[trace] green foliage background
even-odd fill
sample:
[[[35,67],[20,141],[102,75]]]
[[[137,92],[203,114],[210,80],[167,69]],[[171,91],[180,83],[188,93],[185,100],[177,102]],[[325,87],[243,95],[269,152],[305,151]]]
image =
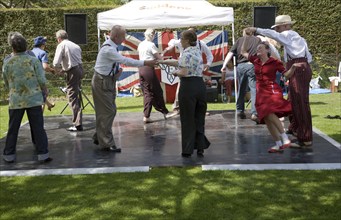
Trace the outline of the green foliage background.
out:
[[[287,14],[291,15],[292,19],[297,21],[293,28],[307,40],[315,61],[313,68],[315,77],[320,74],[324,80],[320,82],[322,87],[328,87],[329,83],[328,76],[336,75],[338,62],[340,61],[341,39],[341,2],[333,0],[254,0],[244,0],[243,2],[235,0],[230,1],[222,0],[210,0],[211,3],[217,6],[234,8],[235,26],[235,38],[241,36],[242,29],[247,26],[252,26],[253,22],[253,7],[258,6],[273,6],[277,7],[277,14]],[[11,52],[10,48],[7,44],[7,36],[9,31],[17,31],[23,34],[27,39],[31,49],[33,40],[37,35],[47,36],[48,40],[48,46],[47,50],[50,51],[50,60],[52,60],[56,45],[54,37],[57,30],[64,28],[64,13],[83,13],[87,14],[88,36],[88,45],[81,45],[83,52],[84,69],[86,74],[85,83],[91,79],[92,71],[97,52],[97,13],[119,7],[119,5],[106,5],[104,6],[79,6],[63,8],[21,9],[0,9],[0,66],[5,55]],[[48,74],[48,78],[53,88],[57,85],[64,84],[60,78]],[[6,99],[6,94],[1,83],[0,89],[1,95],[0,100]],[[206,29],[221,29],[221,27],[202,27]],[[226,27],[227,31],[231,31],[231,27]]]

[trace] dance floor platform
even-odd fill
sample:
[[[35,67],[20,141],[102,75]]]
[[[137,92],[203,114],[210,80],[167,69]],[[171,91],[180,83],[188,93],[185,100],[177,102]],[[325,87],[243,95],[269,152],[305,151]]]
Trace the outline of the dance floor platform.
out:
[[[71,116],[65,116],[45,117],[45,127],[49,141],[49,151],[53,161],[46,164],[40,164],[36,161],[36,157],[30,136],[29,124],[25,124],[20,128],[17,146],[17,162],[8,164],[1,160],[0,165],[0,176],[21,175],[68,174],[89,173],[98,173],[148,171],[152,167],[170,167],[201,166],[203,170],[228,169],[248,169],[252,170],[275,169],[341,169],[341,148],[339,143],[328,137],[314,128],[314,142],[312,147],[301,149],[287,149],[282,153],[269,154],[266,150],[274,144],[267,130],[265,125],[257,125],[249,119],[242,120],[236,117],[235,111],[212,111],[206,118],[206,135],[212,144],[205,152],[204,157],[197,157],[196,152],[189,158],[181,158],[181,128],[179,116],[164,121],[160,113],[152,113],[151,117],[156,122],[148,124],[142,123],[143,113],[118,113],[113,124],[114,135],[117,146],[122,148],[122,153],[113,153],[100,150],[92,141],[92,136],[95,130],[95,115],[83,115],[84,132],[69,132],[65,129],[71,126]],[[0,143],[2,152],[6,138],[1,138]]]

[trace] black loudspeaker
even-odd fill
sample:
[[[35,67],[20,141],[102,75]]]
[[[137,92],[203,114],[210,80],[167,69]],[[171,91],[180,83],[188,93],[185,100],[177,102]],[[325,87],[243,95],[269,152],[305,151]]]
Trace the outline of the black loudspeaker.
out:
[[[206,98],[207,96],[206,101],[209,102],[217,102],[218,100],[218,92],[217,88],[212,88],[208,87],[207,89],[206,87]]]
[[[277,7],[269,6],[263,6],[259,7],[254,7],[254,21],[253,25],[254,27],[265,28],[271,28],[271,26],[275,24],[276,8]]]
[[[68,34],[68,39],[73,42],[77,44],[87,44],[87,18],[86,14],[64,14],[64,22],[65,30]]]

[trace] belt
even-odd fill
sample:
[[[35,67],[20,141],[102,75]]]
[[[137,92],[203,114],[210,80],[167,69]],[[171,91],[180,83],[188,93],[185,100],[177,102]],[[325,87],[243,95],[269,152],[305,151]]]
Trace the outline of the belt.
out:
[[[78,64],[78,65],[72,67],[67,71],[77,68],[83,64]]]
[[[105,75],[97,72],[96,70],[95,73],[103,77],[112,77],[114,75],[112,75],[108,74],[110,75]]]
[[[289,62],[291,61],[296,63],[297,62],[307,62],[307,58],[305,57],[300,57],[298,58],[294,58],[288,59],[288,63]]]

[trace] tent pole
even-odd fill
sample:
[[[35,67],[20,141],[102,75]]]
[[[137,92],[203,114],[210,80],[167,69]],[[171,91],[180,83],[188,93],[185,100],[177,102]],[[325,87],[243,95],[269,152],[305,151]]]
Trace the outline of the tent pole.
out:
[[[100,37],[100,30],[98,27],[98,52],[100,49],[100,44],[101,46]]]
[[[235,95],[235,102],[237,103],[238,92],[237,85],[237,67],[236,58],[237,57],[233,56],[234,70],[234,79]],[[233,44],[235,44],[234,33],[234,21],[232,24],[232,40]]]
[[[226,59],[225,58],[224,43],[225,42],[224,35],[224,26],[222,26],[222,60]]]

